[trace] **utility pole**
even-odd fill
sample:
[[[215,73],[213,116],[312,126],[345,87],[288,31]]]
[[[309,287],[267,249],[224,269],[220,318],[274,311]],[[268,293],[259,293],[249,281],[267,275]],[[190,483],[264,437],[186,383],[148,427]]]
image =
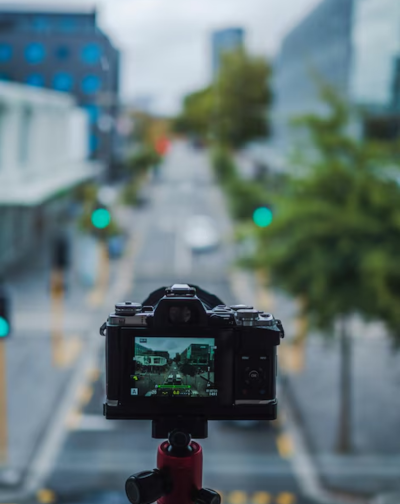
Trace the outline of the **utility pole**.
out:
[[[51,335],[52,357],[53,366],[58,367],[62,367],[64,360],[63,356],[64,344],[63,330],[64,314],[65,284],[65,273],[69,263],[69,245],[66,236],[60,234],[53,243],[52,258],[52,268],[50,282],[51,312]]]
[[[4,338],[1,338],[0,341],[0,467],[6,465],[8,457],[8,436],[7,413],[7,394],[6,371],[6,350],[5,345],[6,343]]]
[[[0,466],[6,465],[8,458],[8,440],[7,395],[7,384],[6,361],[6,340],[10,335],[11,330],[10,315],[10,297],[4,284],[0,280]]]

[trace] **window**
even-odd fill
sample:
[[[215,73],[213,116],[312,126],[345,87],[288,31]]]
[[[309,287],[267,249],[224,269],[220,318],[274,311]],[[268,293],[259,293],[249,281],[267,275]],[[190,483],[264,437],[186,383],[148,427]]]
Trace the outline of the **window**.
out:
[[[91,134],[89,140],[89,150],[92,155],[99,147],[99,139],[97,135],[93,134]]]
[[[28,62],[32,64],[36,64],[41,62],[44,60],[45,56],[45,49],[43,45],[39,43],[31,43],[26,47],[25,52],[25,57]]]
[[[43,87],[44,85],[44,79],[43,75],[39,74],[30,74],[26,79],[26,83],[31,86],[38,87]]]
[[[28,160],[30,148],[29,143],[30,145],[30,134],[32,118],[32,110],[28,108],[23,108],[21,115],[20,138],[19,157],[19,161],[21,165],[25,165]]]
[[[67,92],[71,90],[73,86],[73,79],[71,75],[67,73],[60,72],[60,73],[55,74],[53,80],[53,87],[55,90]]]
[[[70,48],[67,46],[63,45],[56,48],[55,52],[56,58],[62,61],[63,61],[67,60],[70,56]]]
[[[101,81],[99,77],[94,75],[88,75],[83,79],[82,84],[82,89],[85,94],[93,94],[97,92],[101,87]]]
[[[100,61],[102,53],[101,48],[96,44],[89,44],[84,47],[82,51],[82,58],[85,63],[90,64],[96,64]]]
[[[44,32],[48,31],[50,27],[50,23],[48,18],[43,16],[37,16],[33,18],[32,25],[34,30],[38,32]]]
[[[76,27],[76,20],[72,17],[62,17],[59,22],[59,26],[62,31],[67,32],[71,32],[75,31]]]
[[[88,104],[83,107],[87,112],[89,116],[90,122],[92,124],[97,123],[99,117],[100,111],[99,107],[93,104]]]
[[[11,59],[13,50],[11,45],[6,43],[0,43],[0,61],[2,62],[6,62],[10,60]]]

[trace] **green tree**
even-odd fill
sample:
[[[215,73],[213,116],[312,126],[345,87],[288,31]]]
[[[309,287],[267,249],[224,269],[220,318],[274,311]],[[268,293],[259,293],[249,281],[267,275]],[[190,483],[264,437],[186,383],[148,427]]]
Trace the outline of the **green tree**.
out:
[[[212,129],[214,136],[218,142],[235,148],[242,146],[250,141],[267,136],[269,131],[268,108],[273,100],[269,82],[271,75],[271,69],[265,58],[250,55],[243,49],[224,54],[220,72],[213,86],[214,102],[214,113]]]
[[[210,86],[185,96],[183,104],[183,112],[174,120],[173,127],[176,132],[194,135],[206,140],[209,134],[213,108],[213,94],[212,87]]]
[[[211,138],[218,143],[233,148],[238,148],[250,141],[267,136],[269,131],[268,108],[272,100],[272,95],[270,87],[271,68],[264,58],[251,55],[242,49],[224,54],[220,71],[215,81],[209,86],[185,97],[183,104],[183,112],[174,120],[174,128],[175,132],[192,134],[206,140]]]
[[[398,265],[398,252],[400,248],[400,188],[393,174],[398,168],[398,157],[393,146],[358,139],[348,134],[351,111],[330,89],[323,89],[322,96],[329,112],[323,116],[309,115],[297,120],[295,124],[305,132],[310,146],[309,155],[300,159],[301,176],[292,179],[285,193],[275,198],[275,217],[271,227],[257,231],[258,249],[253,265],[268,268],[273,282],[295,296],[301,296],[306,300],[304,310],[314,324],[325,331],[332,330],[335,324],[340,327],[341,355],[341,370],[340,405],[337,444],[338,451],[345,452],[351,449],[350,427],[351,395],[351,351],[348,322],[351,315],[358,312],[366,319],[382,319],[396,340],[400,342],[400,269]]]

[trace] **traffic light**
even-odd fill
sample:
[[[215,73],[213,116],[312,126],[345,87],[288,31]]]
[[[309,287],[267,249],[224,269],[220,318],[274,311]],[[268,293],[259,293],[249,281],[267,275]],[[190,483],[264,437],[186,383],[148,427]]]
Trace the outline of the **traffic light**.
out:
[[[272,209],[266,206],[261,206],[257,208],[256,208],[253,214],[253,222],[259,227],[268,227],[272,222],[273,218],[273,214]]]
[[[10,315],[10,301],[9,296],[4,287],[0,285],[0,339],[5,338],[9,336],[11,332]]]
[[[110,225],[111,221],[111,214],[109,210],[104,206],[97,206],[93,211],[91,215],[91,221],[94,227],[101,230],[106,228]]]

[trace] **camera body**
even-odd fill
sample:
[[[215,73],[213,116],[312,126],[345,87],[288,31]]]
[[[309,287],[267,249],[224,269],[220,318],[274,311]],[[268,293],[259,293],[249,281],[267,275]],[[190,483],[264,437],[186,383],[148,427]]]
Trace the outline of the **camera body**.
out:
[[[201,418],[205,420],[241,419],[272,420],[276,418],[277,410],[276,390],[277,348],[284,334],[281,322],[271,315],[243,305],[230,306],[220,305],[212,307],[197,295],[194,287],[184,284],[177,284],[165,289],[165,293],[154,307],[131,302],[119,303],[100,331],[106,338],[106,384],[107,396],[103,414],[109,419],[143,419],[156,420],[160,418]]]

